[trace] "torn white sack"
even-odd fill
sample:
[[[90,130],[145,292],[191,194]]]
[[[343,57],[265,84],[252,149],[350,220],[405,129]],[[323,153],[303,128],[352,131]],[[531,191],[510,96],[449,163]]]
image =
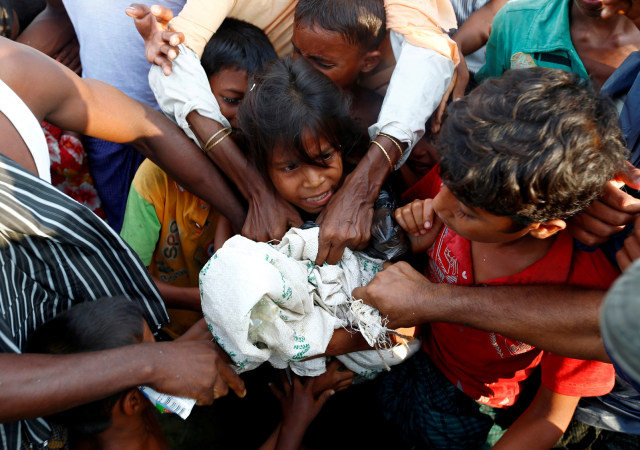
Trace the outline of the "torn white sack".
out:
[[[215,339],[232,358],[239,372],[250,370],[267,361],[277,368],[290,367],[297,374],[303,376],[317,376],[325,371],[325,358],[304,359],[324,353],[335,329],[360,324],[368,341],[382,343],[389,339],[377,310],[360,303],[354,304],[359,319],[354,321],[351,292],[356,287],[366,285],[382,267],[382,261],[370,258],[362,253],[346,249],[340,262],[336,265],[315,266],[319,227],[304,230],[292,228],[277,245],[255,242],[238,235],[227,241],[201,270],[199,283],[204,316]],[[408,348],[403,345],[387,348],[357,352],[336,357],[349,369],[370,379],[389,366],[397,364],[418,350],[420,342],[416,340],[409,343]]]

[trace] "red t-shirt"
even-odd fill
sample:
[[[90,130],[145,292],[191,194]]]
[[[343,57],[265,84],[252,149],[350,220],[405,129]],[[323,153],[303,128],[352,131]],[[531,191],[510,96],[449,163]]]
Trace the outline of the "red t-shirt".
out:
[[[450,381],[469,396],[492,407],[505,407],[513,404],[521,391],[523,381],[529,376],[536,366],[541,365],[542,383],[553,392],[573,396],[594,396],[606,394],[614,385],[614,371],[612,365],[593,361],[585,361],[561,357],[498,334],[449,323],[432,323],[423,347],[436,365]],[[606,290],[619,274],[601,251],[587,252],[575,248],[572,237],[567,232],[561,232],[545,256],[520,273],[484,282],[481,285],[514,285],[557,284],[578,286]],[[434,282],[462,285],[474,285],[470,242],[444,227],[428,253],[430,259],[426,275]],[[441,182],[435,168],[406,194],[405,198],[433,198],[440,188]]]

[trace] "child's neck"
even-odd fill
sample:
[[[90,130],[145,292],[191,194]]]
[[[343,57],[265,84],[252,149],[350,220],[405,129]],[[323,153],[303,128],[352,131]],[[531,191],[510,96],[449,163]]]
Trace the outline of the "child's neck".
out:
[[[537,239],[528,234],[516,240],[505,243],[484,243],[471,241],[471,248],[474,282],[479,283],[490,280],[514,275],[521,272],[544,257],[555,241],[555,235],[545,239]]]

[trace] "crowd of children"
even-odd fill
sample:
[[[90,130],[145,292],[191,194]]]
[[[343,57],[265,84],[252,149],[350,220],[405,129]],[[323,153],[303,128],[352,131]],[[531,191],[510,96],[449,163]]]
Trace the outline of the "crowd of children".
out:
[[[155,413],[138,385],[193,398],[205,406],[232,390],[240,397],[268,381],[273,397],[248,399],[258,414],[221,419],[216,434],[255,428],[256,436],[233,435],[236,447],[271,449],[342,447],[451,448],[636,448],[640,443],[640,382],[633,316],[638,310],[633,291],[640,254],[640,203],[638,87],[640,39],[640,0],[401,0],[275,0],[270,2],[178,0],[156,5],[117,5],[117,25],[136,46],[118,44],[117,30],[103,38],[119,48],[114,60],[136,53],[131,73],[109,74],[104,81],[123,80],[124,90],[153,93],[166,117],[100,81],[79,78],[99,77],[95,34],[84,26],[97,18],[72,0],[47,0],[29,27],[11,0],[0,2],[0,133],[7,137],[0,151],[0,400],[0,444],[5,448],[197,448],[210,428],[190,426],[210,411],[199,405],[185,422]],[[373,306],[385,320],[376,322],[390,335],[373,345],[378,356],[412,338],[414,349],[376,378],[351,387],[354,376],[335,357],[373,348],[362,322],[330,327],[322,343],[305,343],[313,307],[280,308],[293,296],[307,295],[314,306],[336,315],[336,306],[323,301],[351,284],[350,274],[324,281],[322,268],[334,265],[348,273],[350,251],[371,248],[373,216],[389,229],[387,240],[399,246],[395,233],[405,235],[412,249],[381,270],[383,260],[365,264],[371,273],[345,300]],[[258,246],[245,249],[274,270],[259,274],[238,266],[233,289],[256,294],[258,276],[270,289],[242,320],[225,313],[237,306],[224,296],[232,277],[219,280],[212,294],[209,267],[236,234],[276,245],[290,228],[318,228],[304,252],[300,287]],[[49,186],[54,169],[68,179],[82,160],[65,165],[50,144],[66,151],[62,139],[43,139],[40,122],[59,133],[86,155],[103,201],[83,198],[103,220]],[[282,346],[278,369],[243,378],[243,356],[224,340],[239,335],[258,351]],[[314,439],[313,420],[332,431],[354,429],[349,438]],[[403,194],[384,206],[399,205],[390,215],[376,216],[380,191]],[[464,56],[487,44],[483,67],[464,64]],[[266,318],[303,324],[289,338]],[[327,372],[317,377],[298,377],[300,361]],[[206,304],[214,293],[221,317]],[[456,18],[467,20],[457,33]],[[262,413],[269,419],[252,425]]]

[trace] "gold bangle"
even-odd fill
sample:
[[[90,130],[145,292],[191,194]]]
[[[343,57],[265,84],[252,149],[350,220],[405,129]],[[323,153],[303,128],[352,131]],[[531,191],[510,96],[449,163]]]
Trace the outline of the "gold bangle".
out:
[[[202,152],[206,153],[210,150],[215,146],[215,144],[213,145],[209,148],[210,143],[221,133],[225,132],[230,130],[230,127],[225,127],[223,128],[222,128],[216,132],[210,137],[202,148]]]
[[[403,152],[401,146],[398,141],[397,139],[392,136],[385,133],[377,133],[376,136],[383,136],[387,138],[393,142],[397,148],[400,154],[400,161],[403,157]]]
[[[377,145],[382,151],[386,157],[388,161],[390,168],[390,169],[393,173],[393,164],[390,157],[388,153],[380,143],[374,140],[372,140],[371,143]]]
[[[222,141],[228,136],[232,133],[232,129],[228,129],[228,132],[226,133],[216,141],[212,144],[206,147],[205,146],[204,153],[206,154]]]

